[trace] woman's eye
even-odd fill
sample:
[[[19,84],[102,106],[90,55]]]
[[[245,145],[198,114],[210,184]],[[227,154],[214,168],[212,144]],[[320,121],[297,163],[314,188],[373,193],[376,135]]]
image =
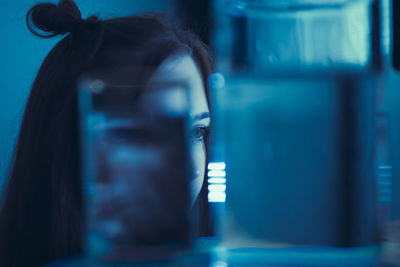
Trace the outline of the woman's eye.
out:
[[[207,136],[209,129],[208,127],[204,126],[195,126],[192,130],[192,134],[193,138],[197,141],[203,141],[206,136]]]

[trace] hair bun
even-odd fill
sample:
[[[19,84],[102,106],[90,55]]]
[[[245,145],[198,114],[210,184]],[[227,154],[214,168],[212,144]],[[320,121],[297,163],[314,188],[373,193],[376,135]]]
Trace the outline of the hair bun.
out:
[[[31,32],[37,36],[45,38],[51,37],[55,36],[59,34],[65,34],[73,31],[74,26],[82,21],[81,13],[78,8],[76,4],[71,0],[61,0],[57,5],[52,3],[41,3],[34,6],[28,11],[26,18],[26,22],[28,27]],[[38,29],[44,32],[48,32],[48,34],[44,34],[37,30]]]

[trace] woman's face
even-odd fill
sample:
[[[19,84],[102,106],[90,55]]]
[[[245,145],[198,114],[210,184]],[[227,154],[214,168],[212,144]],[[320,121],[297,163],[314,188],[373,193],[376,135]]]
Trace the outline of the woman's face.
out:
[[[189,92],[189,105],[191,142],[191,159],[194,170],[193,176],[191,182],[191,187],[192,205],[197,198],[202,186],[205,172],[206,160],[206,155],[204,137],[210,124],[210,118],[209,109],[205,93],[205,89],[200,71],[193,59],[188,55],[183,55],[180,54],[171,56],[164,61],[156,71],[152,77],[149,83],[160,83],[177,81],[184,81]]]
[[[129,128],[119,127],[120,122],[111,120],[109,128],[104,140],[100,138],[98,147],[100,158],[104,162],[99,164],[99,176],[95,184],[95,201],[93,212],[96,219],[95,228],[106,237],[121,242],[129,242],[133,240],[158,240],[172,231],[175,235],[184,234],[186,211],[188,204],[182,190],[186,190],[186,182],[181,178],[186,177],[185,158],[186,154],[182,120],[157,121],[154,125],[150,120],[144,118],[140,119],[135,118]],[[193,171],[191,179],[191,204],[192,206],[202,187],[205,172],[206,156],[204,138],[210,123],[210,116],[202,78],[196,64],[190,56],[176,55],[166,59],[155,72],[149,82],[148,86],[141,96],[137,106],[146,114],[171,115],[189,111],[190,120],[190,158]],[[186,92],[188,93],[189,101],[187,101]],[[184,86],[175,86],[179,84]]]

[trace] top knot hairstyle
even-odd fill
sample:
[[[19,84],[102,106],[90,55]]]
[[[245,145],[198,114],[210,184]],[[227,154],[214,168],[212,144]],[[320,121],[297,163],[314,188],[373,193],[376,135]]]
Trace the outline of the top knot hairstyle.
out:
[[[77,6],[73,1],[67,0],[61,0],[58,5],[51,3],[42,3],[35,6],[30,9],[27,14],[26,19],[26,23],[30,31],[35,35],[39,37],[48,38],[53,37],[60,34],[65,34],[69,32],[73,33],[76,26],[86,21],[84,21],[81,16],[81,13]],[[50,33],[46,35],[40,33],[35,30],[33,26],[42,31]],[[87,21],[96,21],[99,19],[95,16],[88,18]]]
[[[9,171],[7,183],[1,196],[0,231],[0,267],[38,266],[69,255],[82,252],[85,221],[80,177],[79,128],[76,84],[79,78],[88,71],[102,69],[118,68],[132,64],[140,64],[146,71],[139,77],[144,83],[166,58],[178,53],[185,53],[191,56],[199,68],[208,95],[207,77],[211,72],[213,64],[207,47],[193,34],[167,23],[162,16],[154,14],[139,16],[133,16],[101,20],[94,16],[87,19],[82,19],[80,10],[72,0],[61,0],[58,4],[44,3],[35,5],[27,12],[27,24],[32,33],[40,37],[47,38],[58,35],[65,35],[48,54],[41,66],[34,82],[28,99]],[[209,235],[211,230],[206,191],[207,179],[204,179],[203,187],[196,204],[200,211],[200,235]]]

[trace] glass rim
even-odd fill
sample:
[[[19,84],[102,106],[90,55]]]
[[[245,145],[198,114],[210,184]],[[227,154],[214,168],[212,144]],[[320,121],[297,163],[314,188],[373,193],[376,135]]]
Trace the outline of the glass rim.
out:
[[[234,17],[251,17],[256,16],[261,14],[265,15],[270,16],[279,14],[284,15],[284,14],[289,15],[294,14],[297,12],[311,12],[317,10],[332,10],[332,11],[343,8],[349,5],[354,4],[360,3],[371,4],[373,0],[301,0],[303,1],[295,0],[279,0],[275,1],[267,0],[252,1],[240,0],[232,1],[227,4],[227,13]]]

